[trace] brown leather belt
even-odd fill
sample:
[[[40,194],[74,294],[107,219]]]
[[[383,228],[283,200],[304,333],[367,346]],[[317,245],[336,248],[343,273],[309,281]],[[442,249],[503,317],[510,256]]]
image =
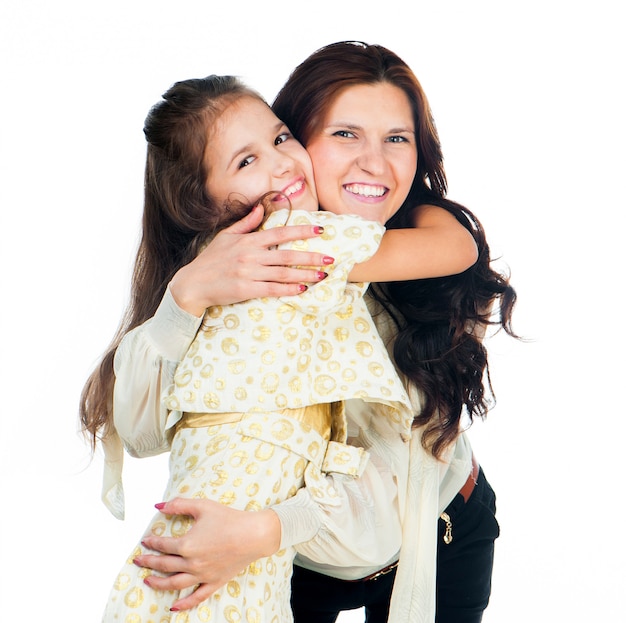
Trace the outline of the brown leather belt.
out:
[[[365,581],[374,580],[391,572],[399,565],[399,561],[395,561],[389,565],[365,577],[359,579],[353,580],[344,580],[350,582],[361,582]]]
[[[464,498],[465,503],[467,503],[477,483],[480,467],[478,462],[474,454],[472,454],[472,468],[469,476],[462,488],[459,490],[459,494]]]

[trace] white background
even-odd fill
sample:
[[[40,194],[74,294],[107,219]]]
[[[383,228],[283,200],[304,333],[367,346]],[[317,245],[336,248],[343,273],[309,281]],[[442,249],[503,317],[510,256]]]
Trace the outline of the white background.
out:
[[[617,1],[431,2],[390,0],[299,3],[134,0],[100,2],[4,0],[0,8],[0,264],[0,384],[2,400],[0,439],[0,620],[98,622],[112,579],[158,503],[166,478],[166,458],[126,462],[127,521],[118,523],[99,502],[101,455],[90,462],[89,450],[77,432],[77,403],[82,384],[112,335],[124,307],[140,223],[145,146],[141,128],[148,109],[174,81],[216,73],[237,73],[271,100],[291,69],[319,46],[345,38],[387,45],[411,65],[429,96],[443,143],[451,197],[476,211],[486,228],[494,255],[510,268],[520,298],[514,327],[530,340],[522,344],[498,337],[489,344],[498,403],[487,420],[470,430],[473,445],[497,493],[502,536],[498,541],[492,600],[484,622],[626,621],[621,600],[625,583],[622,503],[624,422],[623,234],[625,145],[624,28]],[[362,621],[361,613],[342,614],[341,621]]]

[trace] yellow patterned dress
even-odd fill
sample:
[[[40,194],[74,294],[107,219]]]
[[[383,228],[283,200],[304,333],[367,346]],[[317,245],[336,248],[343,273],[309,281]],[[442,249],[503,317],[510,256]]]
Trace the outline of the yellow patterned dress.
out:
[[[289,224],[315,223],[324,225],[324,236],[287,245],[332,255],[336,259],[327,279],[298,296],[278,299],[257,299],[234,305],[209,308],[199,331],[163,398],[171,414],[167,425],[175,429],[170,452],[170,479],[163,499],[178,497],[209,498],[238,509],[254,511],[279,503],[306,485],[314,498],[331,505],[334,492],[324,473],[335,472],[358,476],[366,463],[367,453],[346,444],[346,426],[342,400],[353,398],[379,403],[395,419],[410,417],[410,403],[363,301],[366,285],[346,282],[351,266],[374,255],[383,232],[381,225],[350,216],[293,211]],[[182,593],[153,591],[142,582],[150,572],[137,567],[131,561],[146,550],[139,544],[127,559],[112,588],[103,619],[107,623],[180,623],[203,622],[288,623],[293,620],[289,603],[292,566],[295,553],[291,547],[251,564],[212,596],[190,611],[171,613],[169,607]],[[190,528],[189,518],[157,514],[145,533],[179,537]],[[266,227],[286,222],[283,210],[270,215]]]

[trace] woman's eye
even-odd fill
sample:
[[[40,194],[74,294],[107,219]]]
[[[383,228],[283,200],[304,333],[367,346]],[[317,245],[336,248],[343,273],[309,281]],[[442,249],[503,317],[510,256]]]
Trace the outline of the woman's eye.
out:
[[[392,136],[388,138],[388,142],[399,143],[404,142],[408,142],[408,138],[401,136]]]
[[[278,145],[283,143],[289,139],[291,135],[287,132],[284,132],[277,136],[275,140],[275,145]]]
[[[254,158],[254,156],[248,156],[248,157],[239,162],[238,168],[241,169],[248,166],[249,165],[253,162]]]
[[[354,137],[354,133],[346,130],[339,130],[333,133],[335,134],[333,135],[345,138],[349,138]]]

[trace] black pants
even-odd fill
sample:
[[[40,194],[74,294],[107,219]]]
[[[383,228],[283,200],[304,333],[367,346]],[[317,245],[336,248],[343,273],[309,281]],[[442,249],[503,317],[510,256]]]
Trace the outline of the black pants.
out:
[[[437,606],[436,623],[479,623],[490,598],[494,548],[494,542],[499,534],[499,527],[495,517],[495,495],[481,468],[476,486],[466,505],[461,495],[457,495],[446,510],[452,525],[452,540],[448,546],[442,541],[446,525],[440,518],[437,560]],[[365,607],[365,623],[386,623],[395,571],[376,579],[360,582],[348,582],[336,579],[295,566],[292,582],[292,596],[291,600],[295,623],[335,623],[340,611]]]

